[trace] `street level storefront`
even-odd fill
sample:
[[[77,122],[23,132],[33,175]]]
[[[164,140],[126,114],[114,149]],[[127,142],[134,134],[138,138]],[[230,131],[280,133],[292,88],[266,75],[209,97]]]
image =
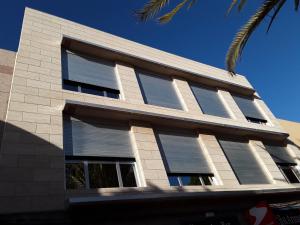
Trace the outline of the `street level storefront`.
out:
[[[141,193],[141,195],[129,195],[121,200],[108,200],[109,196],[102,199],[93,197],[82,198],[70,197],[69,207],[67,211],[3,215],[0,218],[0,224],[29,224],[92,225],[117,225],[126,224],[167,225],[171,224],[182,225],[240,225],[290,225],[299,224],[300,212],[299,208],[300,202],[299,195],[299,191],[275,193],[246,191],[240,192],[227,191],[229,192],[211,193],[203,195],[201,193],[195,194],[184,193],[172,194],[162,193],[153,195],[150,193]],[[140,198],[142,194],[145,198]]]

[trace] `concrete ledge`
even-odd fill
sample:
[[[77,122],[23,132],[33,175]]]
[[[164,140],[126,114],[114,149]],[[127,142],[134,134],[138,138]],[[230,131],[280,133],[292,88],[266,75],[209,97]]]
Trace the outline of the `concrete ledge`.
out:
[[[64,112],[71,113],[80,114],[84,116],[105,117],[117,118],[123,120],[140,120],[151,123],[154,125],[165,126],[169,126],[192,129],[198,129],[202,132],[210,132],[224,134],[228,134],[242,136],[255,139],[259,139],[263,138],[273,140],[283,140],[289,135],[283,132],[251,128],[252,127],[244,127],[240,126],[208,121],[206,120],[187,118],[166,114],[150,112],[144,110],[123,108],[121,107],[102,104],[96,104],[84,102],[70,100],[66,100],[64,108]]]

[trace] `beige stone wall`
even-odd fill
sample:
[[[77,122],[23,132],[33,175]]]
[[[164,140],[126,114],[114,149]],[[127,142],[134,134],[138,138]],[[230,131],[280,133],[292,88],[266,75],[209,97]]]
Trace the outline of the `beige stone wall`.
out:
[[[15,63],[15,59],[16,53],[8,50],[0,49],[0,147],[2,138],[4,123],[6,115],[9,96],[10,89],[11,87],[11,83],[14,65]]]
[[[218,91],[222,100],[232,115],[231,119],[222,118],[203,114],[200,109],[190,89],[186,80],[177,77],[172,80],[184,107],[183,111],[144,104],[133,66],[116,61],[116,72],[119,82],[121,94],[121,99],[114,99],[62,90],[61,58],[61,41],[63,35],[111,48],[126,53],[178,68],[185,68],[194,73],[247,88],[251,86],[244,76],[231,77],[227,75],[226,71],[189,60],[136,43],[90,28],[59,18],[27,8],[25,12],[20,41],[13,77],[4,136],[1,150],[0,167],[0,213],[32,211],[57,210],[65,208],[66,194],[64,187],[64,159],[62,129],[62,112],[66,100],[74,100],[125,109],[138,110],[151,114],[162,115],[171,115],[179,118],[192,120],[223,126],[234,126],[246,131],[250,129],[278,134],[282,133],[281,127],[275,125],[265,126],[247,122],[227,90]],[[239,185],[237,180],[220,147],[214,135],[199,135],[199,142],[205,150],[209,162],[216,174],[219,185],[208,187],[189,187],[179,190],[169,186],[163,162],[156,142],[151,123],[146,123],[139,121],[131,121],[131,131],[142,187],[128,190],[118,189],[95,190],[88,196],[116,196],[116,198],[125,191],[132,192],[148,191],[153,190],[166,193],[170,193],[182,191],[193,192],[229,190],[250,190],[288,188],[294,187],[285,183],[273,185]],[[274,181],[277,170],[272,172],[271,165],[265,169],[270,169],[269,179]],[[269,163],[269,158],[267,159],[258,154],[263,163]],[[87,196],[80,193],[73,193],[72,196]],[[255,147],[252,151],[259,151]]]
[[[291,155],[296,161],[298,165],[298,170],[300,171],[300,129],[300,123],[291,121],[283,120],[278,120],[278,121],[284,130],[286,130],[290,135],[288,139],[288,149]]]
[[[287,131],[290,135],[290,139],[297,145],[300,147],[300,124],[299,122],[295,122],[286,120],[279,119],[281,120],[278,120],[283,129]]]

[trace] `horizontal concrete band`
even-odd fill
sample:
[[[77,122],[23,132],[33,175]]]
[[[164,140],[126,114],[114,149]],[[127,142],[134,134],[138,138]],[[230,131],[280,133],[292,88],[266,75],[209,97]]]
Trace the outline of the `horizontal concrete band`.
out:
[[[224,124],[197,119],[185,118],[172,115],[168,115],[157,113],[136,109],[130,109],[122,108],[114,106],[110,106],[101,104],[95,104],[76,101],[70,100],[66,100],[64,108],[64,112],[69,113],[81,114],[85,116],[89,116],[102,115],[99,117],[111,117],[120,119],[125,120],[139,120],[152,123],[154,125],[170,126],[191,129],[198,129],[204,132],[212,132],[218,134],[228,134],[242,136],[250,138],[260,139],[262,138],[272,140],[284,140],[288,135],[288,133],[265,130],[260,130],[252,128],[226,124]]]
[[[253,188],[252,190],[220,190],[197,192],[187,192],[182,188],[178,188],[167,191],[168,190],[154,190],[150,188],[143,188],[143,190],[139,189],[132,188],[126,193],[112,193],[109,195],[105,195],[101,196],[99,193],[96,195],[88,197],[75,197],[70,194],[68,200],[71,207],[84,206],[102,204],[106,204],[109,202],[115,203],[126,202],[136,203],[140,201],[144,202],[163,201],[173,200],[177,201],[182,200],[201,200],[202,204],[205,200],[217,202],[221,202],[225,200],[225,199],[234,201],[234,199],[239,201],[244,198],[248,199],[255,196],[265,200],[269,200],[269,203],[276,202],[285,201],[291,201],[295,200],[294,196],[300,195],[300,187],[295,187],[293,188],[281,188],[273,189],[275,188],[265,189],[257,189]]]

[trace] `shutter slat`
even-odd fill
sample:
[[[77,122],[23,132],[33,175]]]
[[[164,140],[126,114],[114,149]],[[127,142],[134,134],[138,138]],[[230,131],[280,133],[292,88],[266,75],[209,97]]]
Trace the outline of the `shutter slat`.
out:
[[[282,146],[265,145],[266,149],[269,153],[275,162],[281,164],[296,164],[295,160],[292,157],[288,152],[286,148]]]
[[[253,100],[251,99],[239,96],[233,96],[234,99],[237,104],[242,112],[245,116],[246,117],[263,120],[263,121],[267,121],[258,109],[255,104]]]
[[[205,174],[212,174],[212,170],[210,169],[208,164],[198,142],[197,136],[191,134],[181,133],[176,133],[168,131],[158,130],[157,135],[165,158],[167,169],[169,173]]]
[[[238,142],[226,140],[219,139],[219,142],[228,160],[238,179],[241,184],[265,184],[269,183],[268,179],[257,161],[250,148],[248,143],[244,142]]]
[[[71,117],[71,119],[64,119],[64,142],[65,154],[69,155],[80,156],[87,156],[110,157],[117,157],[134,158],[134,155],[132,149],[129,130],[129,126],[116,124],[112,123],[100,123],[96,121],[89,121],[76,119]]]
[[[64,79],[97,86],[111,89],[118,90],[118,85],[116,75],[114,69],[114,64],[109,62],[73,53],[69,51],[63,51],[63,67]]]
[[[173,80],[153,75],[151,75],[143,73],[138,73],[138,77],[140,82],[141,88],[143,92],[144,100],[149,104],[160,106],[177,109],[182,109],[182,107],[179,100],[176,92],[173,86],[172,81]]]
[[[217,91],[218,90],[208,89],[195,85],[191,85],[191,88],[198,103],[203,113],[216,116],[228,118],[230,117],[219,97]]]

